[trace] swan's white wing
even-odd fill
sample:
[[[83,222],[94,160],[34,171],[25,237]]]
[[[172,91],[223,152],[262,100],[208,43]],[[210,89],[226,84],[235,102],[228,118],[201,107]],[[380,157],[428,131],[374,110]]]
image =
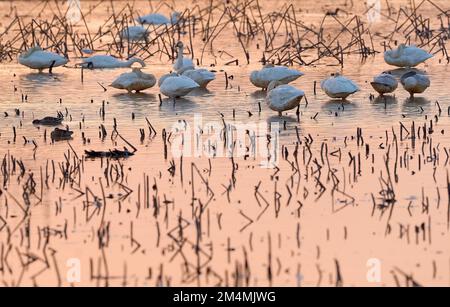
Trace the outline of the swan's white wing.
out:
[[[37,69],[45,68],[49,68],[54,61],[54,67],[60,66],[65,64],[69,61],[62,56],[55,53],[44,51],[36,51],[29,56],[25,58],[19,58],[19,63],[26,66]]]
[[[403,54],[407,59],[408,63],[412,64],[411,65],[411,66],[415,66],[423,62],[432,57],[433,57],[433,55],[420,48],[413,46],[409,46],[404,49]]]
[[[171,96],[183,96],[185,95],[194,89],[200,87],[196,82],[189,78],[184,76],[179,76],[177,77],[169,77],[165,79],[160,88],[161,92],[165,95],[170,97]]]
[[[109,68],[116,67],[121,64],[122,61],[118,60],[118,59],[108,55],[96,55],[91,57],[83,59],[83,63],[87,65],[87,64],[92,63],[93,68]]]
[[[296,70],[281,66],[277,66],[277,67],[266,68],[262,69],[259,73],[259,79],[269,82],[274,81],[286,82],[288,83],[293,81],[303,75],[304,74]]]
[[[284,86],[279,86],[275,88],[268,93],[268,96],[271,97],[271,100],[279,102],[281,102],[304,95],[304,92],[293,87],[288,85]]]
[[[409,77],[405,79],[404,78],[403,84],[406,90],[407,89],[408,89],[416,87],[418,84],[418,79],[414,76],[410,77]]]
[[[418,81],[422,84],[427,87],[429,87],[431,83],[430,82],[430,78],[429,80],[428,76],[424,75],[418,75]]]
[[[122,38],[126,38],[130,40],[137,40],[144,39],[148,34],[148,33],[147,29],[141,26],[131,26],[123,30],[121,34]]]
[[[138,22],[145,24],[151,24],[156,25],[169,24],[170,22],[170,20],[165,16],[161,14],[155,13],[151,14],[149,14],[138,18]]]
[[[194,89],[198,87],[198,85],[196,82],[189,78],[184,76],[180,76],[178,77],[172,77],[166,80],[164,83],[165,84],[167,83],[171,89],[176,90],[181,90]]]
[[[292,86],[288,85],[283,85],[277,87],[269,92],[267,97],[267,101],[272,109],[279,111],[282,111],[290,109],[296,106],[292,103],[298,100],[297,99],[304,96],[304,92]]]
[[[131,84],[137,80],[137,76],[134,72],[130,72],[128,73],[124,73],[119,76],[111,85],[113,87],[121,89],[129,87]]]
[[[337,76],[339,77],[333,77],[324,81],[321,83],[322,89],[323,89],[327,92],[332,94],[347,93],[353,93],[359,91],[359,88],[353,81],[341,76]]]
[[[199,84],[206,81],[211,81],[215,79],[215,74],[205,69],[191,69],[191,70],[184,71],[182,75],[187,77],[193,80]]]
[[[175,77],[179,75],[175,73],[168,73],[170,74],[166,74],[162,76],[161,76],[158,82],[158,85],[160,88],[163,83],[164,82],[170,77]]]
[[[373,81],[377,83],[383,84],[388,86],[393,87],[398,85],[398,81],[392,75],[386,74],[382,74],[377,76],[376,76]]]

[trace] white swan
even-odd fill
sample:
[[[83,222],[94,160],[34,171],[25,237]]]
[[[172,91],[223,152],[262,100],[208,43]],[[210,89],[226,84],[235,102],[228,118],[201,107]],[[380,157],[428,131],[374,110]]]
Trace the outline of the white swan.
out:
[[[266,102],[270,109],[278,112],[279,116],[281,116],[283,111],[291,110],[297,107],[305,94],[304,92],[290,85],[286,85],[278,81],[272,81],[268,87],[268,92],[266,98]]]
[[[83,59],[83,63],[80,64],[82,67],[95,69],[108,68],[120,68],[131,67],[135,63],[139,63],[143,67],[147,66],[144,61],[138,58],[132,58],[128,60],[124,61],[114,57],[110,55],[96,55],[91,57],[85,58]]]
[[[270,82],[274,81],[278,81],[283,84],[287,84],[297,79],[301,76],[304,76],[302,72],[292,69],[290,69],[284,66],[276,66],[269,64],[264,66],[261,70],[257,71],[253,71],[250,76],[251,83],[257,87],[262,88],[263,90],[268,88]]]
[[[359,87],[351,80],[342,76],[338,72],[329,78],[321,82],[321,87],[324,92],[330,97],[334,99],[338,98],[345,100],[349,96],[359,91]]]
[[[185,96],[195,89],[200,87],[196,82],[189,78],[184,76],[177,76],[165,75],[161,83],[160,90],[162,94],[170,98],[176,98],[180,97]]]
[[[181,76],[177,73],[173,72],[166,74],[160,77],[160,79],[158,81],[158,85],[160,88],[162,84],[167,78],[171,77],[174,77]]]
[[[398,86],[398,82],[395,77],[390,74],[390,73],[383,72],[383,73],[375,77],[371,83],[372,86],[381,96],[387,93],[391,93],[395,91],[396,90]]]
[[[133,68],[131,72],[121,74],[110,86],[119,89],[124,89],[131,93],[132,91],[139,92],[148,89],[152,87],[156,84],[156,80],[155,76],[151,74],[143,73],[140,68]]]
[[[205,88],[206,88],[209,83],[214,80],[215,80],[215,73],[208,71],[210,70],[204,69],[190,69],[183,72],[182,75],[187,77],[191,79],[197,83],[200,87]]]
[[[171,15],[170,19],[163,15],[158,13],[153,13],[138,17],[136,21],[142,24],[157,25],[163,25],[174,24],[178,22],[180,18],[181,14],[178,12],[173,12]]]
[[[120,34],[121,38],[125,40],[125,39],[131,41],[137,41],[144,40],[148,37],[149,33],[147,29],[142,26],[129,26],[122,30]]]
[[[430,85],[430,80],[427,75],[420,74],[414,71],[412,71],[403,75],[400,80],[401,80],[401,84],[403,85],[404,89],[410,93],[410,97],[413,98],[415,93],[423,93]]]
[[[192,60],[183,57],[184,47],[183,43],[181,41],[177,43],[176,47],[178,48],[178,52],[177,59],[173,66],[174,70],[180,74],[187,70],[194,69],[195,69],[195,66]]]
[[[433,55],[413,45],[407,46],[404,44],[400,44],[397,50],[389,50],[384,53],[384,58],[386,63],[394,66],[401,67],[414,67],[432,57]]]
[[[48,51],[44,51],[40,46],[36,46],[31,48],[27,51],[19,55],[18,61],[20,64],[28,67],[34,69],[38,69],[41,73],[45,69],[49,69],[50,74],[52,72],[52,68],[57,67],[64,65],[68,63],[68,59],[58,54]]]

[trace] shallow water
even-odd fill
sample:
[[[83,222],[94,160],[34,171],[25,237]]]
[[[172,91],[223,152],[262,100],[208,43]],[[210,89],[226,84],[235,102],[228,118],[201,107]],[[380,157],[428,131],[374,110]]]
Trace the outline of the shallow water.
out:
[[[222,34],[214,43],[214,50],[226,50],[232,57],[215,58],[210,51],[203,61],[203,67],[216,62],[217,78],[205,92],[196,92],[174,103],[166,99],[160,104],[157,86],[141,94],[129,94],[107,87],[125,69],[85,71],[82,83],[80,69],[73,68],[78,59],[72,58],[69,67],[56,68],[53,75],[35,73],[15,63],[2,63],[0,67],[1,114],[0,131],[1,155],[11,162],[11,155],[25,164],[25,173],[21,178],[18,170],[9,178],[0,195],[0,278],[5,285],[211,285],[336,285],[340,274],[344,285],[386,285],[405,284],[404,273],[423,285],[446,285],[450,282],[447,213],[447,154],[450,97],[446,86],[450,76],[449,68],[439,55],[417,68],[430,75],[431,88],[411,102],[401,86],[388,101],[368,99],[374,92],[369,83],[375,74],[391,69],[379,54],[362,61],[358,55],[346,57],[343,69],[331,60],[319,62],[316,66],[293,66],[306,74],[291,84],[305,91],[308,103],[301,101],[299,121],[293,109],[280,118],[265,106],[263,92],[257,91],[247,79],[251,71],[260,67],[261,52],[254,41],[248,41],[251,63],[247,66],[239,42]],[[250,130],[260,124],[279,123],[279,137],[271,140],[279,143],[277,168],[262,168],[261,164],[265,159],[257,154],[247,157],[192,157],[187,150],[182,158],[171,156],[176,140],[174,131],[168,149],[168,157],[164,157],[163,128],[169,134],[174,124],[185,120],[190,126],[191,137],[195,140],[194,128],[201,116],[205,151],[213,151],[207,142],[208,122],[222,128],[222,116],[226,124]],[[360,85],[361,90],[345,103],[330,101],[320,89],[320,80],[339,70]],[[50,144],[50,128],[32,126],[33,119],[55,114],[58,110],[66,115],[64,124],[75,132],[73,141]],[[121,136],[137,148],[136,155],[127,159],[113,160],[83,158],[84,150],[106,150],[131,146],[119,138],[112,139],[115,119]],[[320,0],[320,13],[308,2],[300,14],[304,23],[318,25],[325,10],[335,8],[335,2]],[[168,59],[149,58],[145,70],[159,77],[172,69]],[[385,193],[389,175],[395,194],[396,203],[385,211],[372,206]],[[109,17],[110,10],[99,6],[86,19],[94,27]],[[409,132],[413,121],[416,129],[426,123],[428,137],[418,136],[414,142],[400,126],[400,121]],[[31,175],[36,182],[27,215],[21,208],[27,208],[24,190]],[[69,278],[73,261],[80,261],[80,283]],[[380,265],[381,279],[375,281],[367,277],[373,262]],[[266,143],[267,126],[255,132],[262,148]],[[272,11],[279,1],[259,1],[266,12]],[[148,136],[146,117],[158,133],[153,139]],[[294,150],[299,138],[298,164],[299,174],[295,172]],[[147,1],[136,2],[136,11],[148,11]],[[421,13],[435,17],[436,10],[428,4]],[[101,123],[109,133],[103,141],[98,135]],[[232,58],[240,58],[240,66],[224,65]],[[377,31],[383,31],[384,17],[372,27]],[[17,12],[28,12],[23,2],[17,1]],[[224,140],[211,139],[216,149],[220,150]],[[352,12],[365,12],[361,3],[356,3]],[[357,128],[362,128],[363,143],[358,145]],[[406,5],[406,1],[391,1],[392,6]],[[115,9],[125,6],[123,1],[114,1]],[[103,100],[106,107],[104,120],[100,114]],[[434,1],[445,10],[447,1]],[[81,1],[83,9],[96,3]],[[141,142],[139,129],[145,129],[145,138]],[[287,160],[281,157],[285,147],[289,152]],[[23,259],[33,260],[24,270]],[[74,172],[69,175],[62,171],[66,166]],[[174,176],[167,170],[175,163]],[[14,109],[19,109],[24,114],[16,117]],[[0,2],[0,8],[9,7],[9,3]],[[50,14],[52,9],[47,7],[42,14]],[[225,70],[230,79],[226,88]],[[18,134],[13,141],[13,126]],[[434,131],[428,131],[431,119]],[[10,17],[4,17],[3,27]],[[178,10],[185,9],[177,2]],[[88,141],[83,143],[82,132]]]

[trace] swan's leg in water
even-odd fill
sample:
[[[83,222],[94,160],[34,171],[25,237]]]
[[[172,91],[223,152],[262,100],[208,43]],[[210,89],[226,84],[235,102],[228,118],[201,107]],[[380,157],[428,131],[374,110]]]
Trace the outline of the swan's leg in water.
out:
[[[57,61],[52,61],[52,62],[49,68],[49,74],[52,74],[52,70],[56,62]]]

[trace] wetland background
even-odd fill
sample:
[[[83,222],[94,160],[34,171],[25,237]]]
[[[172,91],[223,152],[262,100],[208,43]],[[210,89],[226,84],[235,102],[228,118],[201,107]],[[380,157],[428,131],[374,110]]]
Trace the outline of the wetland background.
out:
[[[424,1],[373,1],[374,5],[360,1],[82,1],[78,21],[67,19],[67,1],[0,1],[0,41],[0,155],[1,161],[0,216],[0,280],[3,285],[172,286],[377,286],[446,285],[450,284],[448,151],[449,133],[448,43],[450,6],[446,0]],[[176,103],[159,97],[158,87],[141,94],[125,94],[107,86],[124,70],[82,70],[76,67],[85,48],[125,58],[136,56],[146,60],[146,70],[159,77],[171,70],[177,40],[188,46],[188,53],[199,65],[217,71],[217,78],[206,91],[194,93]],[[414,43],[436,55],[417,68],[430,76],[431,87],[412,102],[401,88],[389,99],[375,98],[369,83],[376,74],[393,69],[383,62],[382,52],[403,42]],[[264,105],[265,93],[254,88],[247,77],[265,62],[291,66],[306,74],[292,84],[305,91],[306,97],[299,108],[280,118]],[[233,144],[249,153],[243,156],[213,156],[238,124],[250,127],[277,122],[278,163],[271,168],[263,168],[252,139],[263,139],[258,144],[270,143],[270,131],[250,130],[246,141]],[[168,15],[175,10],[183,13],[184,22],[175,26],[152,28],[148,41],[132,43],[121,41],[117,35],[139,15],[157,11]],[[68,55],[71,63],[48,74],[39,74],[17,64],[17,54],[38,43],[46,49]],[[320,89],[320,82],[334,72],[341,72],[359,84],[362,90],[345,103],[330,101]],[[33,126],[33,119],[55,114],[59,111],[66,116],[63,124],[75,132],[72,141],[51,143],[50,129]],[[175,137],[184,133],[193,141],[203,134],[201,157],[171,155]],[[130,149],[135,146],[135,155],[126,159],[87,159],[84,150]],[[201,115],[204,124],[199,130],[194,125],[194,118]],[[208,135],[220,135],[208,142]],[[403,71],[393,70],[399,77]]]

